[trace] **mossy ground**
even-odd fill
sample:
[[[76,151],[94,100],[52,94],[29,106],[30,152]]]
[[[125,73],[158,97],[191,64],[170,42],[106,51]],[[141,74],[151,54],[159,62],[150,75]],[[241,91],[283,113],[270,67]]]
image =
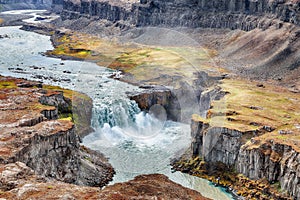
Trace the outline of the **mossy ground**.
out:
[[[43,89],[45,89],[48,91],[55,92],[60,91],[58,92],[63,92],[64,97],[70,100],[71,100],[71,106],[72,106],[69,110],[70,112],[63,113],[59,113],[59,118],[63,120],[68,120],[74,122],[76,129],[79,134],[79,135],[83,132],[88,132],[90,129],[90,113],[87,112],[86,108],[91,107],[92,105],[92,101],[90,97],[82,93],[62,88],[57,86],[43,85]]]
[[[220,85],[227,94],[221,100],[212,102],[212,108],[209,112],[209,120],[214,126],[214,122],[221,123],[222,126],[232,129],[238,130],[244,132],[255,131],[261,136],[258,136],[262,142],[271,139],[293,146],[296,150],[300,151],[300,130],[299,126],[300,122],[300,95],[278,86],[266,83],[262,84],[255,81],[251,81],[239,79],[224,79]],[[264,127],[271,127],[271,131],[264,130]],[[287,135],[279,134],[279,132],[288,133]]]
[[[14,81],[1,81],[0,84],[0,89],[9,89],[16,88],[17,87]]]
[[[175,86],[179,82],[178,78],[191,84],[194,78],[194,73],[200,71],[205,71],[211,74],[219,74],[225,71],[214,63],[213,57],[217,53],[213,50],[201,47],[182,47],[160,46],[148,46],[132,43],[120,43],[115,40],[109,40],[101,39],[97,37],[85,34],[77,33],[63,35],[55,39],[56,47],[53,51],[48,52],[49,55],[60,56],[69,56],[96,62],[98,65],[107,67],[112,69],[121,70],[127,74],[131,74],[134,82],[145,82],[149,84],[168,85]],[[177,82],[172,78],[177,77]]]

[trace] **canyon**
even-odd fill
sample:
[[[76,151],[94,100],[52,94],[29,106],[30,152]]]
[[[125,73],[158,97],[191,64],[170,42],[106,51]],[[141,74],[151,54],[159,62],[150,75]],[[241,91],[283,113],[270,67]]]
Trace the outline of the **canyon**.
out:
[[[234,171],[254,180],[266,179],[269,184],[279,184],[282,196],[262,192],[255,198],[262,199],[274,198],[291,199],[300,199],[299,142],[299,114],[300,70],[299,72],[300,48],[300,1],[294,0],[234,0],[212,1],[179,0],[173,1],[143,0],[120,1],[98,0],[53,0],[52,10],[60,14],[61,18],[52,23],[58,27],[71,29],[66,34],[58,32],[52,36],[56,49],[51,54],[67,56],[99,62],[99,57],[108,59],[104,66],[123,71],[122,81],[138,85],[149,91],[129,94],[129,98],[136,101],[141,109],[148,111],[154,105],[158,104],[166,110],[168,119],[185,122],[191,118],[191,130],[192,142],[191,147],[182,158],[181,167],[174,168],[191,174],[198,166],[186,169],[182,166],[192,163],[188,160],[197,157],[202,161],[214,166],[221,162]],[[156,32],[151,29],[145,29],[150,26],[159,29],[167,28],[182,32],[206,48],[216,50],[207,52],[212,59],[204,64],[209,66],[193,69],[185,68],[190,74],[183,72],[176,66],[174,72],[167,67],[170,63],[158,63],[151,57],[171,57],[164,48],[169,45],[155,45],[159,48],[147,47],[147,51],[129,47],[117,47],[121,53],[113,56],[101,48],[103,41],[97,47],[81,44],[88,37],[83,34],[116,35],[121,39],[132,33],[138,44],[143,37],[150,40],[150,47],[158,34],[165,34],[161,30]],[[59,174],[53,175],[56,179],[79,184],[90,185],[81,173],[75,175],[79,180],[71,180]],[[23,155],[28,166],[49,177],[50,172],[45,172],[30,162],[30,156]],[[44,115],[50,118],[57,116],[57,112],[44,111]],[[27,124],[43,123],[40,118],[23,122]],[[153,71],[146,71],[150,65],[145,64],[145,60],[149,63],[153,62],[156,66]],[[154,71],[158,69],[168,69],[157,76]],[[183,48],[188,55],[183,58],[192,58],[193,54]],[[56,161],[39,158],[44,162],[51,164]],[[98,180],[92,180],[92,185],[101,185]],[[76,150],[76,154],[83,158],[81,150]],[[249,193],[245,193],[248,200],[254,197]],[[33,141],[33,145],[39,150],[39,145]],[[139,75],[142,70],[147,76]],[[178,54],[178,49],[170,49]],[[152,84],[166,86],[147,86]],[[30,155],[36,153],[29,149]],[[178,63],[186,68],[185,63]],[[65,169],[71,168],[69,163]],[[191,96],[191,99],[181,97]],[[226,186],[233,186],[232,182]],[[221,70],[214,65],[220,66]]]
[[[300,1],[242,1],[238,0],[218,1],[164,1],[146,0],[142,1],[55,1],[53,8],[60,13],[63,21],[73,20],[79,22],[75,29],[86,32],[85,27],[90,23],[94,25],[97,21],[108,20],[104,22],[125,31],[147,26],[173,28],[179,27],[194,28],[216,29],[228,29],[233,30],[225,32],[226,36],[222,37],[218,36],[210,38],[203,44],[217,49],[219,53],[218,58],[220,63],[224,68],[241,76],[262,81],[272,81],[279,85],[286,87],[297,94],[299,90],[299,30],[299,11]],[[191,127],[193,142],[191,148],[192,155],[197,156],[211,163],[221,162],[234,167],[237,171],[252,179],[266,178],[270,182],[280,182],[281,187],[296,199],[300,198],[298,181],[300,176],[298,168],[297,149],[298,140],[296,139],[299,132],[297,128],[297,120],[291,123],[291,130],[294,139],[288,141],[282,140],[274,140],[271,136],[263,140],[258,137],[272,131],[273,137],[277,138],[276,132],[290,132],[280,130],[280,126],[270,126],[269,122],[264,122],[257,127],[245,128],[232,128],[232,125],[216,126],[193,119]],[[211,104],[219,99],[214,92],[207,92],[205,97],[203,90],[198,102],[205,99]],[[148,107],[144,103],[153,99],[153,95],[143,94],[137,98],[141,107]],[[214,113],[208,106],[207,111],[217,115],[231,115],[226,112],[237,112],[232,116],[241,114],[236,110],[222,111],[226,113]],[[240,121],[233,117],[229,118],[223,117],[225,121],[229,120]],[[90,19],[82,27],[80,22],[84,22],[84,18]],[[203,35],[192,34],[192,39]],[[249,121],[250,124],[258,124],[253,122]],[[208,117],[202,112],[203,117]],[[254,101],[253,104],[260,104]],[[166,107],[165,103],[160,104]]]
[[[247,32],[236,31],[228,33],[225,41],[221,38],[213,38],[221,42],[212,41],[209,45],[219,49],[220,57],[225,61],[221,64],[231,70],[234,70],[241,75],[254,78],[268,79],[271,75],[273,79],[282,79],[288,83],[290,82],[290,70],[298,73],[299,59],[299,25],[299,1],[273,1],[265,0],[259,1],[243,0],[211,1],[156,1],[65,1],[59,0],[53,2],[52,8],[56,11],[60,13],[63,21],[62,25],[67,28],[90,32],[97,34],[102,34],[104,25],[114,27],[122,30],[131,29],[135,27],[164,27],[168,28],[183,27],[194,28],[242,30]],[[198,41],[202,34],[189,36]],[[292,78],[298,80],[297,75]],[[117,35],[121,33],[115,31]],[[243,62],[239,61],[243,58]]]

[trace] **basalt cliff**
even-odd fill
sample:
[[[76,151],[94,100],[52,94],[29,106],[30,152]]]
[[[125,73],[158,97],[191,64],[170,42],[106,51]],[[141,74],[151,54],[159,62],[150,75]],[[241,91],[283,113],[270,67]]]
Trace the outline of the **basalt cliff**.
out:
[[[258,27],[262,28],[267,27],[275,23],[275,19],[284,22],[288,22],[299,25],[300,21],[299,9],[300,9],[299,1],[295,0],[261,0],[257,1],[251,0],[224,0],[220,1],[194,0],[178,0],[174,1],[144,0],[117,1],[99,0],[93,0],[89,1],[85,0],[78,1],[72,0],[54,0],[52,7],[57,9],[61,9],[63,18],[78,18],[82,16],[90,17],[94,17],[98,19],[106,19],[113,22],[122,21],[129,21],[129,23],[138,26],[165,26],[169,27],[180,26],[190,27],[221,28],[240,29],[248,31]]]
[[[300,57],[299,47],[300,4],[299,0],[231,0],[213,1],[203,0],[199,1],[193,0],[162,1],[156,0],[143,0],[119,1],[97,0],[86,1],[60,0],[54,0],[52,6],[53,10],[60,13],[64,26],[71,29],[80,30],[96,34],[103,32],[103,26],[108,27],[113,27],[109,32],[116,29],[126,30],[138,27],[174,28],[182,27],[194,29],[204,28],[208,29],[231,30],[235,30],[217,38],[208,39],[217,32],[209,35],[188,35],[203,45],[213,46],[218,50],[220,60],[223,66],[231,70],[235,70],[239,75],[261,79],[279,79],[283,82],[292,85],[291,79],[298,80],[298,76],[289,74],[292,71],[299,75],[299,69],[298,69]],[[205,45],[201,38],[206,38]],[[160,35],[164,33],[159,32],[155,34]],[[155,36],[151,39],[155,41]]]

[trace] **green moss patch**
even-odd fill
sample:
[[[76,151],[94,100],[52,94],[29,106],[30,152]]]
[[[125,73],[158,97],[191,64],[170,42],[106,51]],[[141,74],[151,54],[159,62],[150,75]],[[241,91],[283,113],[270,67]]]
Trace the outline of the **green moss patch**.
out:
[[[13,81],[1,81],[0,84],[0,89],[8,89],[17,88],[16,83]]]

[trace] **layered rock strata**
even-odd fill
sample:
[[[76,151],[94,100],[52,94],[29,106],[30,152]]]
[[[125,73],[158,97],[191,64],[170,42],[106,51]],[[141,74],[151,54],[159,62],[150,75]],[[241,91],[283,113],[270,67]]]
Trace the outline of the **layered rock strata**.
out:
[[[52,178],[66,182],[82,185],[95,186],[103,186],[111,180],[114,173],[114,170],[103,155],[99,153],[80,146],[78,136],[75,132],[75,127],[70,117],[58,120],[59,114],[70,113],[72,105],[71,100],[65,97],[62,92],[54,90],[39,88],[32,82],[20,79],[16,79],[5,77],[0,77],[0,114],[0,126],[1,132],[0,139],[0,164],[5,164],[14,163],[21,161],[34,170],[35,172],[43,177]]]
[[[265,28],[275,23],[288,22],[299,25],[300,21],[299,8],[300,8],[299,1],[284,0],[280,1],[263,0],[259,1],[249,0],[244,1],[240,0],[233,0],[211,1],[205,0],[197,1],[193,0],[163,1],[158,0],[122,1],[95,0],[91,1],[81,0],[82,1],[68,0],[55,0],[53,3],[53,8],[61,7],[63,19],[77,19],[83,16],[88,18],[93,17],[100,19],[105,19],[113,22],[122,21],[128,21],[132,24],[138,26],[165,26],[170,27],[181,26],[188,27],[221,28],[240,29],[249,31],[255,28]]]
[[[256,136],[256,132],[243,132],[223,127],[213,127],[205,120],[198,117],[193,117],[191,125],[191,129],[193,141],[191,147],[192,152],[194,156],[198,156],[204,160],[213,163],[221,162],[236,169],[238,173],[241,173],[252,179],[261,179],[265,178],[272,183],[279,182],[283,191],[288,191],[289,194],[296,199],[300,199],[300,186],[299,182],[300,178],[299,163],[299,153],[291,146],[278,143],[272,140],[270,140],[266,143],[259,145],[259,142],[253,138],[245,144],[246,139]]]

